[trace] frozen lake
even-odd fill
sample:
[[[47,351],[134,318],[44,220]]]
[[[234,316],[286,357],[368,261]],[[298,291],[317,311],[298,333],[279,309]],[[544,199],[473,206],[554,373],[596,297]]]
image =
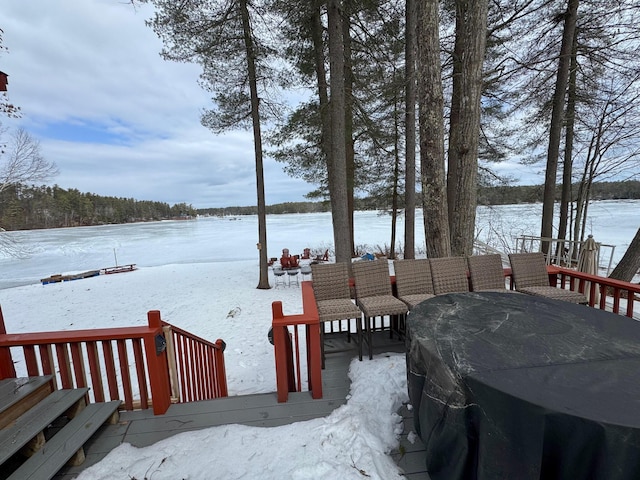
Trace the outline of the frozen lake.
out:
[[[256,244],[258,237],[257,216],[241,216],[230,218],[205,217],[192,221],[170,221],[2,233],[18,243],[23,253],[22,258],[14,258],[0,252],[0,289],[35,283],[51,274],[75,272],[103,268],[115,265],[134,263],[141,267],[175,264],[223,262],[257,259]],[[269,257],[278,257],[283,247],[288,247],[294,253],[301,253],[306,246],[318,251],[333,247],[333,238],[330,213],[271,215],[267,217],[268,253]],[[542,204],[523,204],[478,208],[477,238],[505,252],[513,247],[513,239],[520,235],[539,235]],[[614,263],[621,257],[640,226],[640,200],[595,202],[590,206],[587,233],[593,234],[598,242],[616,245]],[[377,251],[390,244],[390,215],[367,211],[355,214],[355,232],[356,244],[362,250]],[[424,252],[424,239],[422,212],[418,209],[416,223],[416,248]],[[397,238],[403,239],[404,219],[399,218]],[[401,240],[398,246],[402,250]]]

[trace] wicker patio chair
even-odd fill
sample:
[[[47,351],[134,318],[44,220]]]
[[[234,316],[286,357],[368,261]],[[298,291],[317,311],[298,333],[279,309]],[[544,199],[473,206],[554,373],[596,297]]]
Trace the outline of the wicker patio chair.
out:
[[[476,255],[467,257],[467,261],[469,270],[469,275],[471,282],[472,291],[496,291],[500,292],[512,290],[506,289],[504,271],[501,254],[487,254],[485,255]]]
[[[363,313],[365,321],[364,328],[364,338],[368,344],[369,358],[373,358],[372,334],[373,330],[384,330],[384,316],[390,316],[389,328],[391,337],[395,329],[401,337],[404,333],[405,316],[409,309],[405,303],[393,296],[392,291],[388,260],[375,260],[373,261],[358,261],[352,265],[355,281],[356,301]],[[376,327],[375,317],[381,317],[380,329]]]
[[[550,285],[544,254],[541,252],[529,253],[509,254],[509,257],[516,290],[523,293],[576,303],[586,304],[587,300],[585,295],[578,292],[560,288]]]
[[[410,310],[420,303],[434,296],[430,265],[428,259],[406,259],[404,260],[395,260],[393,265],[395,273],[397,297],[405,303]]]
[[[324,335],[326,331],[333,333],[347,331],[347,341],[351,342],[351,319],[356,319],[356,327],[359,356],[362,357],[362,312],[352,301],[350,293],[348,267],[346,263],[311,264],[312,282],[321,328],[321,345],[323,368],[325,359],[324,344]]]
[[[434,294],[439,295],[448,293],[469,292],[469,283],[467,275],[467,267],[465,257],[443,257],[429,259],[430,263]]]

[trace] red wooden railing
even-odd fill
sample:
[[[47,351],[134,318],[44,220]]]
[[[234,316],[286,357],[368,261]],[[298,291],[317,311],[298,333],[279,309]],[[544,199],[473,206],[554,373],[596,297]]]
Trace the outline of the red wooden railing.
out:
[[[305,353],[308,381],[308,389],[314,399],[322,398],[321,358],[320,339],[320,324],[311,281],[303,281],[301,285],[302,293],[303,313],[296,315],[284,315],[281,301],[272,302],[272,309],[273,319],[272,323],[276,370],[277,394],[278,402],[287,402],[289,392],[302,392],[302,384],[303,364],[300,356]]]
[[[551,285],[578,291],[582,293],[589,293],[589,306],[610,311],[633,318],[636,296],[640,299],[640,285],[608,278],[593,275],[563,267],[553,266],[548,267]],[[627,304],[621,312],[621,307],[623,303]],[[596,292],[600,292],[596,303]]]
[[[168,340],[167,346],[172,395],[172,401],[181,403],[225,397],[228,395],[224,357],[225,343],[221,338],[212,343],[177,327],[164,323],[164,329],[165,336]]]
[[[148,311],[148,326],[135,327],[13,334],[7,334],[0,309],[0,379],[16,377],[13,357],[16,356],[15,364],[23,363],[23,369],[28,376],[52,375],[55,388],[91,387],[90,395],[95,402],[119,399],[123,401],[122,408],[128,410],[153,408],[154,414],[164,414],[172,401],[189,401],[226,396],[227,390],[223,356],[224,344],[221,339],[214,343],[208,342],[162,321],[159,311]],[[209,375],[213,377],[193,382],[192,371],[202,376]]]

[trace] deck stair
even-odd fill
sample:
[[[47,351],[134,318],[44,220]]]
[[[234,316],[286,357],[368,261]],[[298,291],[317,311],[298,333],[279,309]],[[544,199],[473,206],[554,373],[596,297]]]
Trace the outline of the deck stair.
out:
[[[83,445],[105,422],[116,423],[118,416],[117,412],[120,401],[86,404],[88,388],[54,390],[52,376],[0,380],[0,479],[51,479],[67,463],[78,465],[84,461]]]

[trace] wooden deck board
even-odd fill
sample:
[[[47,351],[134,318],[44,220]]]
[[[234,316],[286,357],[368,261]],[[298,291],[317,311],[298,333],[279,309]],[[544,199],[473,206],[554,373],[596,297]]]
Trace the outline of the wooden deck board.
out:
[[[51,478],[51,473],[57,471],[80,450],[82,454],[81,460],[84,460],[84,454],[83,445],[103,423],[107,421],[117,411],[120,401],[90,404],[84,408],[59,432],[46,442],[42,448],[26,461],[10,476],[8,480],[47,480]]]
[[[52,376],[48,376],[17,378],[12,378],[0,380],[0,429],[4,428],[51,393],[53,389],[51,382]]]
[[[98,435],[85,444],[86,462],[78,467],[66,467],[56,476],[58,480],[71,479],[83,469],[101,460],[110,451],[121,443],[126,442],[138,447],[144,447],[182,432],[235,423],[252,426],[273,427],[327,416],[335,409],[344,404],[350,388],[348,370],[352,359],[357,357],[356,344],[346,342],[346,335],[337,335],[332,339],[331,348],[326,350],[326,363],[323,372],[323,399],[313,400],[309,392],[290,393],[288,402],[278,404],[276,393],[235,396],[215,400],[172,405],[164,416],[154,416],[151,410],[128,412],[121,412],[119,424],[103,426]],[[412,430],[412,412],[404,407],[398,412],[405,417],[405,433],[400,437],[401,448],[391,456],[406,473],[406,478],[413,480],[429,478],[424,469],[424,447],[418,438],[413,444],[407,440],[407,433]],[[396,339],[390,340],[387,333],[379,333],[374,339],[374,353],[404,352],[404,343]]]
[[[13,454],[17,452],[40,432],[41,432],[54,420],[62,415],[77,402],[82,400],[88,389],[83,387],[82,389],[66,390],[58,390],[49,395],[36,405],[23,414],[5,428],[0,431],[0,465],[8,460]]]

